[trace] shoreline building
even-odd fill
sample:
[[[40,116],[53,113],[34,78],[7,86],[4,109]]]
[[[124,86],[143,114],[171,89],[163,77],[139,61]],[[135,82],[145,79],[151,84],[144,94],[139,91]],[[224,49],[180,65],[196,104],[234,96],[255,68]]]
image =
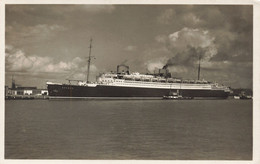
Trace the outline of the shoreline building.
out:
[[[46,89],[39,89],[36,87],[25,86],[21,86],[16,84],[14,79],[12,76],[12,81],[11,88],[9,88],[6,84],[5,89],[5,96],[48,96],[48,90]]]

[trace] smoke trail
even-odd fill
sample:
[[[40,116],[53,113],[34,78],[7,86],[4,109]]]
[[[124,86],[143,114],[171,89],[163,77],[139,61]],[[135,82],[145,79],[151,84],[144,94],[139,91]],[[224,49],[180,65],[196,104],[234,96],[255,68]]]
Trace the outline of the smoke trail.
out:
[[[170,53],[169,58],[168,60],[164,66],[165,68],[179,65],[192,67],[193,66],[197,63],[199,58],[203,61],[208,61],[214,56],[217,54],[217,49],[215,44],[214,43],[215,38],[211,36],[210,35],[208,31],[205,31],[197,29],[184,28],[179,31],[176,32],[169,35],[165,43],[167,48],[171,54]]]

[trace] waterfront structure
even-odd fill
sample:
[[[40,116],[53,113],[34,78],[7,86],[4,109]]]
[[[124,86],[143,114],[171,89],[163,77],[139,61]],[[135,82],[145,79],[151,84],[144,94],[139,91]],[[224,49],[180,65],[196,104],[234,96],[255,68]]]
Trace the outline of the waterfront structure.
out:
[[[12,76],[12,81],[11,88],[10,88],[7,86],[5,86],[5,96],[35,96],[44,95],[48,95],[48,90],[46,89],[37,89],[37,87],[20,86],[16,84],[15,85],[15,81],[13,77]]]
[[[11,93],[11,95],[48,95],[48,90],[46,89],[37,89],[37,87],[19,87],[15,89],[7,89],[10,91],[9,94]]]
[[[36,87],[18,87],[14,89],[12,89],[17,91],[17,95],[32,95],[33,94],[33,90],[36,90],[38,88]]]

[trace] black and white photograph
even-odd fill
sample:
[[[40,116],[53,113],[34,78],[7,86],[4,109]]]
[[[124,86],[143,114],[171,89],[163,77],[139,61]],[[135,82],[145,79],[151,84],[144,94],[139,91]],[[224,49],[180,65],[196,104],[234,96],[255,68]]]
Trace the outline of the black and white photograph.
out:
[[[4,53],[3,57],[4,79],[3,121],[4,131],[4,161],[23,160],[133,160],[180,161],[193,160],[253,162],[254,143],[253,106],[255,99],[255,89],[253,85],[255,64],[254,43],[254,4],[126,4],[72,4],[25,4],[5,3],[4,8]]]

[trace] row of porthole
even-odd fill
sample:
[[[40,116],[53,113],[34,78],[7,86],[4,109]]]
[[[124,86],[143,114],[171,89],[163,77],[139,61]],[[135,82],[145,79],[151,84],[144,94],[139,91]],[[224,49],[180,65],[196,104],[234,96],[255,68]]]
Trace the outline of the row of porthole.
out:
[[[113,80],[102,80],[105,82],[113,82]]]
[[[73,87],[62,87],[62,89],[73,89]]]
[[[163,85],[156,85],[156,87],[169,87],[171,86]],[[120,84],[123,85],[132,86],[134,85],[126,84]],[[151,84],[149,85],[142,85],[145,86],[155,86]],[[173,85],[173,87],[174,87],[174,86]],[[177,85],[177,87],[178,87],[178,86]]]
[[[138,83],[126,82],[129,84],[136,84],[149,85],[158,85],[158,83]],[[168,86],[170,84],[166,83],[161,84],[164,86]],[[173,84],[173,86],[174,86],[174,85]]]
[[[140,82],[128,81],[125,83],[134,84],[140,84],[152,85],[159,84],[157,83],[145,83],[141,82],[141,83]],[[161,84],[166,86],[170,84],[169,83],[174,83],[172,82],[168,82],[168,83],[158,83]],[[196,83],[196,87],[204,86],[206,84],[200,84]],[[188,84],[188,85],[191,83],[182,83],[174,82],[180,84],[181,86],[181,84],[184,85]]]
[[[155,83],[181,83],[179,82],[175,82],[171,81],[165,82],[167,81],[160,81],[162,82],[158,81],[130,81],[130,80],[126,82],[131,83],[141,83],[139,82],[144,83],[148,83],[146,82],[152,83],[150,82]]]
[[[130,83],[135,83],[136,82],[137,83],[141,81],[142,82],[153,82],[168,83],[175,83],[190,84],[210,84],[210,82],[188,82],[174,81],[167,81],[153,80],[145,81],[147,80],[126,80]]]
[[[156,87],[171,87],[167,85],[166,85],[156,85]],[[150,85],[147,84],[143,86],[155,86],[152,84],[148,84]],[[202,86],[193,86],[191,87],[199,88]],[[125,85],[132,86],[131,84],[125,84],[127,83],[121,85]],[[172,87],[178,87],[180,86],[170,86]],[[207,87],[202,87],[205,88],[209,88]]]

